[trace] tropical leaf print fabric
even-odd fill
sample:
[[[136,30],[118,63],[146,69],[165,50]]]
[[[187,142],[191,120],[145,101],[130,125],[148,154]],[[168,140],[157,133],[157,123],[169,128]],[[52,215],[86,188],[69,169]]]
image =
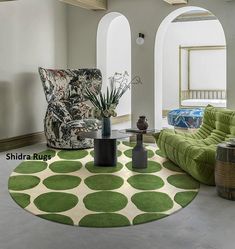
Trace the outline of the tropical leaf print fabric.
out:
[[[98,130],[101,126],[100,121],[93,118],[92,115],[92,109],[86,102],[86,100],[83,94],[86,87],[87,87],[95,93],[97,94],[101,91],[102,81],[102,76],[100,70],[96,69],[58,70],[47,69],[39,68],[39,72],[42,82],[48,106],[44,122],[45,133],[47,140],[49,146],[54,148],[71,149],[80,149],[93,147],[93,141],[90,139],[83,139],[78,136],[81,131],[87,131]]]

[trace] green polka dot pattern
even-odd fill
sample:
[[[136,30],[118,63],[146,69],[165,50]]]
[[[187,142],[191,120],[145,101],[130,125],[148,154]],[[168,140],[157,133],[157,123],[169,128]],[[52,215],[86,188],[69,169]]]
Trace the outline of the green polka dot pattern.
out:
[[[127,197],[121,193],[109,191],[103,191],[101,192],[93,193],[86,196],[83,201],[87,209],[91,211],[100,212],[109,212],[107,213],[116,212],[122,210],[127,205],[128,201]]]
[[[167,216],[166,214],[150,213],[144,213],[146,214],[142,214],[135,217],[133,221],[133,224],[136,225],[144,223],[153,221],[161,219]]]
[[[149,159],[148,163],[148,167],[145,169],[137,169],[132,167],[132,162],[127,163],[126,166],[129,170],[140,173],[153,173],[158,172],[162,169],[161,164],[157,163],[159,162],[150,161]]]
[[[66,193],[53,192],[49,192],[41,195],[37,197],[34,201],[35,206],[40,210],[46,212],[63,212],[68,210],[74,207],[78,202],[78,197],[74,195]]]
[[[114,190],[119,188],[124,184],[124,180],[120,177],[113,175],[94,175],[96,176],[91,176],[85,179],[84,181],[85,183],[90,189],[95,190]]]
[[[199,183],[190,176],[185,174],[181,174],[183,175],[173,175],[168,177],[167,180],[170,184],[178,188],[183,189],[194,189],[199,188]]]
[[[88,154],[89,153],[85,150],[76,150],[78,151],[71,150],[73,151],[67,150],[67,151],[65,150],[63,151],[58,152],[58,156],[62,159],[68,160],[72,160],[81,159],[87,156]]]
[[[82,168],[82,164],[80,162],[74,161],[58,161],[53,163],[48,167],[55,173],[71,173],[77,171]]]
[[[163,163],[163,166],[168,169],[172,171],[178,172],[182,172],[184,171],[172,162],[171,161],[167,161]]]
[[[155,190],[160,188],[164,186],[164,182],[160,177],[152,175],[146,175],[140,174],[142,175],[136,175],[131,177],[127,180],[130,185],[134,188],[141,190]]]
[[[80,184],[81,180],[79,177],[67,175],[54,175],[56,176],[51,176],[47,178],[43,181],[43,183],[48,189],[55,190],[63,190],[72,189],[76,187]]]
[[[183,207],[187,206],[192,200],[193,199],[196,197],[197,193],[198,192],[192,191],[187,191],[185,192],[180,192],[175,195],[174,199],[177,203]]]
[[[11,197],[23,208],[26,208],[30,203],[30,195],[21,193],[11,193]]]
[[[143,193],[138,193],[133,196],[132,197],[132,201],[136,206],[136,207],[142,211],[147,212],[164,212],[168,211],[173,208],[174,203],[173,202],[171,198],[170,198],[168,194],[159,192],[141,192]]]
[[[123,167],[124,166],[120,163],[118,163],[116,167],[98,167],[94,166],[94,162],[93,161],[88,163],[85,166],[87,170],[91,173],[114,173],[120,171]]]
[[[128,149],[130,150],[126,150],[124,153],[126,157],[132,158],[132,149]],[[154,156],[154,152],[152,150],[148,150],[148,158],[152,158]]]
[[[52,158],[55,157],[56,153],[54,150],[48,150],[38,153],[38,155],[43,156],[44,156],[47,161],[47,157],[51,156],[50,157]]]
[[[136,143],[118,142],[118,163],[117,167],[95,167],[93,161],[93,149],[68,151],[61,151],[51,149],[40,153],[40,155],[50,155],[51,159],[47,161],[39,160],[30,160],[23,162],[17,167],[9,178],[8,187],[11,196],[19,206],[41,218],[51,221],[69,225],[103,228],[136,225],[159,220],[176,212],[189,204],[196,196],[200,186],[198,182],[193,179],[163,156],[158,150],[156,153],[156,147],[145,145],[148,152],[148,165],[147,169],[133,169],[131,160],[132,150]]]
[[[19,175],[17,176],[12,176],[9,178],[8,187],[10,190],[21,191],[34,188],[35,187],[40,183],[40,178],[39,178],[35,176],[23,175]]]
[[[47,163],[45,162],[40,162],[30,161],[28,162],[24,162],[19,165],[15,170],[16,173],[27,174],[31,174],[40,172],[46,169],[47,165]]]
[[[56,214],[42,214],[44,215],[39,215],[37,216],[47,220],[53,221],[55,222],[64,224],[69,225],[74,225],[73,220],[69,217],[64,215]]]
[[[79,224],[80,226],[89,227],[95,227],[99,228],[110,227],[118,227],[129,226],[131,225],[129,220],[124,216],[119,214],[111,213],[103,213],[101,214],[93,214],[85,216],[80,222]]]

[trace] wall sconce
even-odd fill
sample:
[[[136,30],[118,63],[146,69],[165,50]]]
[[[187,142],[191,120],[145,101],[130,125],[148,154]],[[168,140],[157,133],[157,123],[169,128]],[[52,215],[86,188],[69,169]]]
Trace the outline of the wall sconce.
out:
[[[140,46],[144,44],[145,40],[145,35],[141,33],[139,33],[139,35],[137,39],[136,40],[137,45],[141,45]]]

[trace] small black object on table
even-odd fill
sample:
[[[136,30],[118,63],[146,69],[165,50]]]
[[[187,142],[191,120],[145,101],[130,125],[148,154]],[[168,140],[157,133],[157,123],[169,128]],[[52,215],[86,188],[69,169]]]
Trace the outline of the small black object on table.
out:
[[[94,166],[105,167],[113,167],[117,166],[117,139],[122,139],[130,137],[131,135],[127,133],[122,133],[118,131],[112,131],[110,136],[103,136],[101,131],[95,131],[91,132],[83,132],[79,134],[80,137],[94,139]]]
[[[131,129],[127,129],[123,131],[120,132],[125,132],[129,134],[135,134],[136,136],[136,145],[133,149],[132,152],[132,167],[138,169],[143,169],[147,168],[148,162],[148,152],[143,145],[143,135],[153,135],[160,132],[159,130],[154,130],[156,129],[151,130],[147,130]]]

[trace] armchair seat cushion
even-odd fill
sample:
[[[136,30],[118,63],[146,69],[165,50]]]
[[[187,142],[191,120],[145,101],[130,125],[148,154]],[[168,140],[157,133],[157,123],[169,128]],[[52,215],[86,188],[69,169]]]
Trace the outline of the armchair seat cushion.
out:
[[[81,132],[90,131],[95,131],[100,129],[101,127],[101,123],[99,120],[95,119],[84,119],[80,120],[76,120],[65,123],[62,123],[58,125],[58,122],[53,123],[53,121],[51,122],[45,122],[45,130],[46,136],[50,145],[50,147],[56,148],[71,149],[80,149],[89,148],[93,147],[93,140],[91,139],[84,139],[79,137],[79,133]],[[50,121],[50,119],[47,120]]]
[[[90,131],[97,130],[101,128],[101,121],[96,119],[79,119],[81,120],[77,120],[71,121],[67,123],[66,124],[67,127],[72,129],[76,129],[78,130],[78,134],[76,135],[79,135],[80,130],[81,132],[86,131]]]

